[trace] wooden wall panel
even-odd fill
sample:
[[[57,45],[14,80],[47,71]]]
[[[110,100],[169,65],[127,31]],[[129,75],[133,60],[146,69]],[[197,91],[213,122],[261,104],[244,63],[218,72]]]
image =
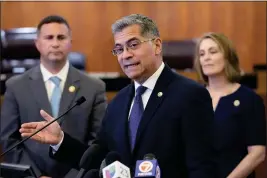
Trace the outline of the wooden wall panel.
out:
[[[158,24],[163,40],[175,40],[196,38],[209,31],[223,32],[233,41],[239,54],[241,66],[245,71],[251,71],[254,64],[266,64],[266,2],[1,2],[1,28],[5,29],[12,28],[30,26],[36,26],[42,17],[52,14],[58,14],[63,16],[68,20],[72,27],[73,31],[73,50],[85,53],[87,57],[87,71],[104,71],[109,72],[120,71],[120,68],[115,57],[110,52],[113,45],[113,39],[110,26],[114,21],[122,16],[134,13],[141,13],[152,17]]]

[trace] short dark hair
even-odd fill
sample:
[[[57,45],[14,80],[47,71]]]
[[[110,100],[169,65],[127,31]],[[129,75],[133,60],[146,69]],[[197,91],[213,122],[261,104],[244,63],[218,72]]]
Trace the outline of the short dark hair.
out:
[[[157,26],[155,22],[150,18],[144,15],[140,14],[131,14],[131,15],[123,17],[115,22],[116,23],[112,24],[112,31],[113,35],[117,33],[118,32],[120,32],[125,28],[132,25],[139,25],[141,28],[141,35],[144,37],[152,37],[150,38],[160,37],[160,34]]]
[[[54,23],[65,24],[68,28],[70,31],[70,27],[69,24],[66,19],[65,20],[62,16],[56,15],[52,15],[48,16],[42,19],[39,23],[37,27],[37,29],[38,35],[41,29],[44,24]]]

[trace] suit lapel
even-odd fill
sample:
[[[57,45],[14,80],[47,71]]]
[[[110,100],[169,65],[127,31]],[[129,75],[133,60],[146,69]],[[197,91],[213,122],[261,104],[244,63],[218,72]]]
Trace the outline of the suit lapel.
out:
[[[122,119],[121,120],[121,121],[116,122],[122,125],[117,128],[122,128],[120,134],[118,134],[121,138],[120,145],[126,145],[126,149],[127,153],[126,155],[131,155],[131,149],[129,135],[129,119],[128,121],[130,107],[135,93],[134,89],[134,85],[135,84],[131,83],[126,92],[126,97],[121,99],[121,112],[118,112],[118,118]]]
[[[126,160],[131,160],[131,150],[129,136],[128,117],[131,104],[134,94],[134,85],[132,82],[131,84],[126,87],[128,88],[123,89],[122,93],[117,95],[121,95],[122,96],[118,97],[119,100],[115,102],[120,104],[116,104],[115,108],[119,108],[117,110],[112,117],[116,117],[116,124],[114,124],[113,133],[114,131],[114,137],[117,144],[118,145],[122,145],[118,148],[125,159]],[[113,113],[113,111],[110,112]]]
[[[172,80],[174,75],[170,68],[167,66],[165,66],[160,76],[159,77],[153,90],[150,97],[144,112],[138,129],[136,141],[136,145],[137,147],[138,143],[142,137],[141,135],[143,134],[151,119],[152,119],[161,103],[162,103],[165,97],[165,92],[168,87],[168,86]]]
[[[75,69],[70,65],[66,81],[64,87],[63,92],[61,98],[60,104],[59,115],[60,115],[67,111],[67,109],[69,109],[74,101],[76,95],[80,88],[80,75],[76,69]],[[59,121],[60,123],[62,122],[60,121]]]
[[[40,108],[44,110],[50,114],[52,114],[51,107],[50,103],[48,99],[48,96],[43,79],[40,68],[40,66],[34,67],[31,73],[29,73],[29,81],[31,90],[33,94],[33,96],[40,107]]]

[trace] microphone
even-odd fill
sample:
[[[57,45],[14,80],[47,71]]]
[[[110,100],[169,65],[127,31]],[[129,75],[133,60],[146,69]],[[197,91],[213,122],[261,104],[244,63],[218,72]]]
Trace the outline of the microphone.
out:
[[[99,175],[99,171],[97,169],[93,169],[91,170],[90,170],[85,174],[83,178],[100,178],[98,177]]]
[[[139,160],[136,162],[135,177],[136,178],[144,177],[149,178],[160,178],[161,176],[160,169],[157,161],[154,155],[150,153],[145,155],[143,160]]]
[[[99,171],[100,169],[99,173],[99,177],[102,178],[103,176],[102,170],[108,165],[116,161],[121,161],[121,157],[120,156],[117,152],[113,151],[112,151],[108,153],[106,157],[102,162]]]
[[[114,162],[115,161],[121,161],[121,157],[120,157],[119,153],[115,152],[116,151],[112,151],[110,152],[109,152],[105,159],[107,165],[108,165]]]
[[[149,153],[145,155],[143,159],[146,160],[151,160],[156,159],[154,154]]]
[[[103,178],[131,178],[130,169],[126,166],[118,161],[116,161],[106,167],[102,170],[103,176]]]
[[[53,123],[61,118],[65,115],[75,107],[82,104],[82,103],[86,101],[85,97],[83,96],[79,98],[72,107],[71,107],[64,113],[57,118],[52,121],[51,121],[43,127],[39,129],[35,132],[29,136],[25,138],[19,142],[17,143],[9,149],[0,155],[0,159],[2,157],[9,152],[19,145],[23,143],[39,132],[41,131]]]
[[[101,167],[104,165],[105,164],[109,164],[103,169],[101,168],[100,168],[100,172],[102,170],[103,178],[131,178],[130,169],[126,166],[120,162],[119,162],[121,159],[120,155],[116,152],[112,151],[113,152],[109,152],[105,159],[102,163],[104,162],[104,163]]]
[[[82,178],[85,173],[86,173],[85,171],[89,170],[92,166],[93,168],[93,162],[97,156],[100,152],[101,148],[98,144],[92,144],[84,153],[80,161],[79,166],[81,168],[76,177],[77,178]]]

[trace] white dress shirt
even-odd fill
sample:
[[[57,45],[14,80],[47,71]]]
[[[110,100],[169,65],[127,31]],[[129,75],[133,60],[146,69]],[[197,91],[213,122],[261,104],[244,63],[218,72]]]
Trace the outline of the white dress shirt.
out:
[[[46,69],[43,65],[44,64],[40,64],[40,69],[43,77],[43,81],[44,81],[47,93],[50,102],[52,96],[53,88],[54,90],[55,84],[50,80],[49,80],[51,77],[56,76],[61,79],[60,86],[61,92],[63,92],[64,87],[67,77],[69,69],[69,62],[67,61],[65,65],[63,67],[57,74],[53,74]]]
[[[63,67],[57,74],[53,74],[46,69],[43,65],[44,64],[40,64],[40,69],[43,77],[43,81],[44,81],[48,97],[49,101],[51,100],[53,90],[55,86],[55,84],[50,80],[49,79],[54,76],[57,76],[61,80],[60,84],[61,94],[63,91],[64,87],[67,77],[69,69],[69,63],[67,60],[66,63]],[[57,151],[61,144],[63,140],[64,136],[64,134],[63,133],[63,137],[59,144],[55,145],[51,145],[54,154]]]

